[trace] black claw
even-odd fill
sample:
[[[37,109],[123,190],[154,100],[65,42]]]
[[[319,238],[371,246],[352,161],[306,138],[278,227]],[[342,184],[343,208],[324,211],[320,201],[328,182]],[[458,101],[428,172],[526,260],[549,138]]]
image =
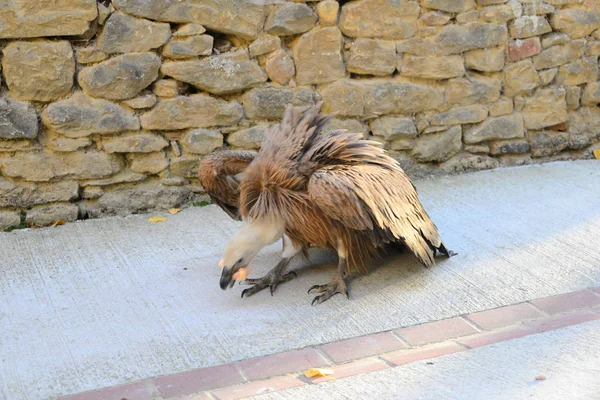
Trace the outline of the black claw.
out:
[[[247,290],[250,290],[248,289],[244,289],[241,294],[241,298],[244,298],[244,296]]]
[[[316,296],[313,300],[311,304],[311,306],[314,306],[315,301],[316,301],[318,300],[320,296]]]
[[[322,285],[314,285],[310,288],[309,289],[307,293],[309,293],[313,290],[318,288]]]
[[[272,285],[269,286],[271,296],[273,296],[273,294],[276,288],[276,286]]]

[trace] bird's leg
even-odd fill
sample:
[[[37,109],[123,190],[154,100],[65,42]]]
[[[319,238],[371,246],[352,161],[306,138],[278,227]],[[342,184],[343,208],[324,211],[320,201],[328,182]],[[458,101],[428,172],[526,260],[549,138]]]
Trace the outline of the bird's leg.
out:
[[[243,283],[253,285],[252,287],[242,291],[241,297],[248,297],[268,287],[269,287],[271,295],[272,295],[279,284],[286,282],[297,276],[295,272],[284,273],[293,257],[303,248],[298,244],[293,243],[285,234],[283,240],[283,247],[282,258],[277,265],[262,278],[254,279],[246,279]]]
[[[450,257],[454,256],[459,254],[455,252],[446,248],[442,243],[438,250],[440,254],[441,254],[447,257],[448,258],[452,258]]]
[[[338,267],[336,274],[330,283],[323,285],[313,285],[308,291],[310,294],[314,289],[315,293],[321,293],[313,299],[311,305],[322,303],[338,293],[345,294],[348,299],[349,295],[346,282],[344,278],[345,277],[346,263],[346,253],[343,246],[340,241],[337,248],[339,258]]]

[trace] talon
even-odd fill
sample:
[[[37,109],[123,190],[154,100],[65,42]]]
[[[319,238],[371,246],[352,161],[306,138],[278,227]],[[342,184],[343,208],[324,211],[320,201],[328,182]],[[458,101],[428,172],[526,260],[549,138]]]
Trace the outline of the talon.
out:
[[[244,298],[245,293],[250,289],[244,289],[241,294],[241,298]]]
[[[272,285],[269,286],[271,296],[273,296],[273,294],[276,288],[276,286]]]
[[[307,293],[311,293],[311,291],[320,287],[322,285],[314,285],[310,288],[309,289]]]
[[[315,301],[316,301],[318,300],[320,296],[316,296],[313,300],[311,304],[311,306],[314,306]]]

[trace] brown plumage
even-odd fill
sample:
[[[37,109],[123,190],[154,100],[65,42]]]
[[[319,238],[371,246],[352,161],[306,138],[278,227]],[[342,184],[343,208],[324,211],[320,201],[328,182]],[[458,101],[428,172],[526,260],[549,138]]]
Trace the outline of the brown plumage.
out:
[[[362,139],[362,134],[337,131],[324,133],[320,130],[330,118],[319,114],[320,105],[301,114],[298,109],[288,106],[280,124],[266,132],[260,151],[256,154],[239,151],[218,152],[206,157],[201,164],[200,177],[203,185],[213,200],[234,219],[243,218],[246,226],[230,240],[223,261],[224,267],[221,283],[222,289],[230,285],[233,274],[248,263],[261,248],[283,237],[284,253],[282,262],[263,279],[245,280],[255,286],[243,292],[250,295],[268,286],[273,290],[282,281],[291,279],[291,274],[283,275],[290,258],[310,245],[335,249],[340,259],[336,276],[330,284],[313,286],[322,294],[312,301],[322,302],[336,293],[347,293],[344,277],[350,269],[363,269],[365,261],[378,256],[386,244],[405,244],[425,267],[433,266],[436,250],[447,256],[453,255],[443,244],[436,227],[420,203],[416,190],[397,162],[386,154],[379,143]]]

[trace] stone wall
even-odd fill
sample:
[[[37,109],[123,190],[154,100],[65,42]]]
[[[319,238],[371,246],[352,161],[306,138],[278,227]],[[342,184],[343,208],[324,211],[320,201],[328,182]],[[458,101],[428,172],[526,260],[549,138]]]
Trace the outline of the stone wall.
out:
[[[600,50],[600,0],[361,0],[348,1],[172,0],[58,0],[39,6],[39,0],[6,0],[0,10],[0,36],[2,51],[2,90],[0,101],[0,229],[20,224],[45,225],[59,219],[68,221],[108,214],[121,214],[189,205],[203,198],[196,171],[203,155],[224,148],[258,149],[265,128],[275,123],[288,103],[305,106],[324,100],[324,111],[338,113],[328,128],[345,128],[382,142],[412,176],[457,172],[564,159],[589,158],[600,145],[600,88],[598,65]]]

